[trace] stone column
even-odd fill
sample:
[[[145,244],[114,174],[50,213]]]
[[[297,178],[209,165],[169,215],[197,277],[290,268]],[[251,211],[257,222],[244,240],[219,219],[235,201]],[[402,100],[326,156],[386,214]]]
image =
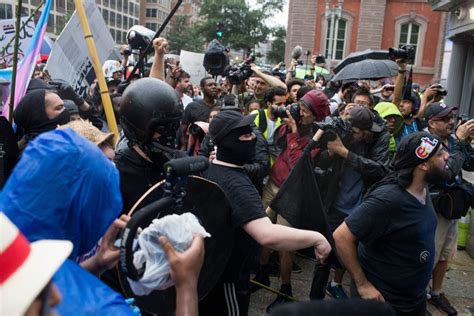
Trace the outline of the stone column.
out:
[[[291,58],[291,50],[297,45],[301,45],[304,51],[308,50],[312,51],[314,47],[315,29],[317,17],[317,8],[318,0],[290,0],[289,4],[288,23],[286,37],[285,58],[285,62],[289,65]]]
[[[358,32],[356,50],[361,51],[367,49],[381,49],[386,4],[386,0],[361,0]]]

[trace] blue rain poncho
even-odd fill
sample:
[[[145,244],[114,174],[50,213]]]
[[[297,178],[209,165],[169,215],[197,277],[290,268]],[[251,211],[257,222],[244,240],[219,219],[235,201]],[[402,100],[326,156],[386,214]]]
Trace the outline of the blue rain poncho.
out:
[[[122,315],[133,314],[123,297],[109,288],[99,280],[72,261],[91,251],[122,209],[122,201],[119,186],[119,175],[113,163],[109,161],[96,145],[80,136],[70,129],[42,133],[28,145],[0,195],[0,208],[31,242],[43,239],[66,239],[72,241],[74,246],[69,261],[65,262],[58,271],[54,279],[63,296],[63,302],[57,307],[61,313],[67,315],[95,314],[118,314]]]

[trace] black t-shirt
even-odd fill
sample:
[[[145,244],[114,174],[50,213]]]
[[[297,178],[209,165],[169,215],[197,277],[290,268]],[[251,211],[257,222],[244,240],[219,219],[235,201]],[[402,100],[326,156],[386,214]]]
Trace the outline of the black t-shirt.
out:
[[[368,196],[345,221],[349,229],[359,240],[358,252],[359,260],[368,280],[381,292],[387,302],[402,311],[409,311],[426,299],[425,291],[431,276],[435,254],[435,241],[436,217],[428,193],[426,205],[421,204],[417,199],[397,184],[385,184],[375,189]]]
[[[217,99],[214,106],[210,107],[202,100],[199,100],[189,103],[184,110],[182,121],[183,124],[190,124],[198,121],[202,121],[207,122],[209,115],[213,108],[220,105]]]
[[[258,256],[259,246],[243,229],[242,226],[249,222],[266,216],[260,196],[249,178],[243,169],[226,167],[221,165],[211,164],[203,175],[208,179],[218,184],[222,189],[226,195],[230,203],[231,209],[231,217],[232,225],[235,229],[234,238],[234,245],[228,245],[233,247],[232,254],[221,279],[224,282],[230,282],[249,281],[249,266],[254,259]]]

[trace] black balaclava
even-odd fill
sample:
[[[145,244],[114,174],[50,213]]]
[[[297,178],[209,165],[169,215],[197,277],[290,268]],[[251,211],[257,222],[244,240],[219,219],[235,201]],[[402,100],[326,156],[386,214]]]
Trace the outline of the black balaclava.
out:
[[[253,161],[255,157],[255,150],[256,138],[250,141],[243,141],[239,140],[239,136],[246,134],[252,133],[252,129],[249,125],[242,127],[238,128],[231,131],[221,139],[217,145],[217,151],[216,156],[218,160],[225,162],[230,163],[241,166],[245,164],[249,163]]]
[[[46,90],[39,89],[41,90],[34,90],[26,94],[20,101],[13,114],[15,122],[24,129],[25,135],[27,140],[31,140],[41,133],[56,129],[58,125],[63,125],[69,122],[70,117],[69,113],[65,108],[61,113],[61,114],[53,119],[48,119],[45,109],[45,100]]]

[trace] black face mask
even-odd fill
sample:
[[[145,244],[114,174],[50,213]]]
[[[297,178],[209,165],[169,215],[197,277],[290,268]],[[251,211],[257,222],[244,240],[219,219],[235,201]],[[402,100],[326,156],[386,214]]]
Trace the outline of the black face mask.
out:
[[[243,141],[239,140],[239,136],[253,132],[250,126],[243,127],[233,130],[228,134],[219,142],[216,156],[218,160],[230,163],[237,165],[242,165],[253,162],[255,158],[255,150],[256,138],[250,141]]]
[[[161,166],[165,163],[171,159],[175,158],[176,148],[175,150],[176,131],[179,126],[179,122],[173,122],[163,126],[159,126],[153,129],[153,134],[156,130],[160,135],[159,138],[150,140],[143,148],[145,152],[153,162],[156,166]]]

